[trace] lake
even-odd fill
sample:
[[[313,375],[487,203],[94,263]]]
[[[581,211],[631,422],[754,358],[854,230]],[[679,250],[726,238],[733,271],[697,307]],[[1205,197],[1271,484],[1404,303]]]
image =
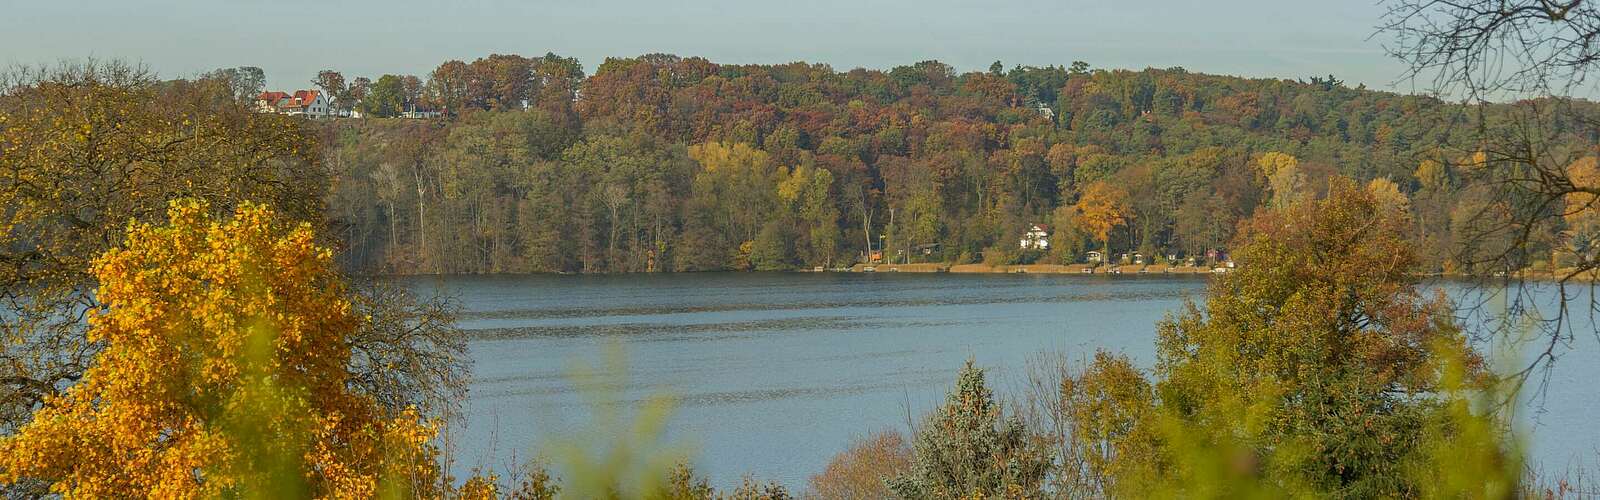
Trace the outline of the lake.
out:
[[[465,308],[460,326],[468,332],[474,374],[462,424],[451,430],[458,478],[475,466],[499,467],[583,435],[595,405],[573,382],[576,366],[603,364],[609,350],[625,352],[628,378],[601,392],[635,410],[653,396],[665,394],[676,400],[666,436],[673,445],[689,451],[697,470],[721,488],[736,485],[744,474],[798,488],[855,438],[877,429],[902,429],[942,400],[963,362],[970,358],[986,369],[998,395],[1019,394],[1029,359],[1057,351],[1076,359],[1102,349],[1125,353],[1146,368],[1153,363],[1154,324],[1188,297],[1203,298],[1207,277],[797,273],[699,273],[691,274],[468,276],[411,279],[413,287],[455,294]],[[1592,425],[1600,401],[1600,347],[1584,314],[1579,330],[1538,394],[1531,393],[1522,415],[1534,458],[1547,470],[1593,466],[1600,453],[1600,432]]]

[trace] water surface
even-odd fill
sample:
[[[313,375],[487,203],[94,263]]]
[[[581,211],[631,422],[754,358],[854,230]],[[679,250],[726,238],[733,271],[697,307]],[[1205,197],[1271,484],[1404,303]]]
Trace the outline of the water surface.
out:
[[[474,372],[464,424],[455,430],[458,476],[474,466],[502,467],[514,457],[525,458],[583,430],[592,406],[575,387],[571,375],[576,363],[598,364],[609,346],[620,345],[628,356],[629,378],[616,394],[631,407],[660,392],[672,395],[678,403],[669,424],[669,439],[692,448],[697,468],[719,486],[735,485],[745,473],[798,488],[854,438],[876,429],[899,429],[940,401],[963,362],[970,358],[989,370],[991,383],[1001,394],[1019,394],[1027,362],[1045,352],[1063,352],[1075,359],[1101,349],[1124,353],[1146,368],[1153,362],[1154,324],[1188,297],[1201,298],[1208,278],[1149,276],[697,273],[693,274],[590,276],[469,276],[417,279],[414,285],[456,294],[467,310],[460,325],[467,330]],[[1524,406],[1535,456],[1548,470],[1591,464],[1600,453],[1600,433],[1591,424],[1600,405],[1600,345],[1579,330],[1535,402]]]

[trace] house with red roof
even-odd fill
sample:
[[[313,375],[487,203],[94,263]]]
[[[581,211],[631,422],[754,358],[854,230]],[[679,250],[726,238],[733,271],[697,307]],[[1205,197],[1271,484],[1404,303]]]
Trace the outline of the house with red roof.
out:
[[[278,103],[289,98],[289,94],[283,92],[273,91],[267,91],[260,94],[255,101],[257,112],[270,113],[277,113],[277,109]]]
[[[333,117],[338,115],[331,102],[320,90],[297,90],[292,94],[276,91],[264,92],[257,97],[256,104],[258,112],[305,116],[317,118]]]

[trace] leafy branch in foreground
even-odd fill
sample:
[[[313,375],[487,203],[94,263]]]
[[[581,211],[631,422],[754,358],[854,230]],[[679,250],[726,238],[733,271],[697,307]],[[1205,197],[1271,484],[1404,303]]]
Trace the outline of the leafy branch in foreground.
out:
[[[130,220],[155,224],[165,216],[168,200],[182,196],[206,200],[219,213],[226,213],[247,199],[270,204],[290,218],[318,225],[329,174],[321,169],[315,141],[307,123],[285,117],[258,115],[236,105],[225,82],[206,80],[161,82],[140,68],[123,64],[90,62],[35,69],[21,68],[0,77],[0,207],[0,300],[0,431],[14,431],[45,400],[78,380],[101,345],[84,337],[84,315],[99,306],[89,263],[122,241]]]
[[[245,203],[228,219],[212,219],[204,202],[182,200],[171,203],[166,227],[135,223],[129,227],[125,244],[96,260],[93,269],[102,306],[90,313],[87,339],[105,345],[81,380],[59,396],[50,397],[27,425],[0,441],[0,480],[10,483],[25,479],[46,480],[54,492],[72,496],[122,496],[134,491],[160,497],[403,497],[434,487],[439,476],[433,426],[409,410],[388,418],[374,399],[350,390],[346,383],[351,353],[348,341],[360,323],[332,266],[332,252],[317,245],[310,224],[286,225],[267,207]]]

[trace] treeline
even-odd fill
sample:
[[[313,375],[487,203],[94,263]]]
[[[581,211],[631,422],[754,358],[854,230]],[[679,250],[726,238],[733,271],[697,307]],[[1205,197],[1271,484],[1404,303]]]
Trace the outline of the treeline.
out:
[[[696,271],[849,265],[877,253],[893,261],[1077,262],[1088,249],[1184,256],[1224,248],[1239,221],[1263,207],[1325,191],[1326,180],[1336,175],[1388,184],[1416,210],[1417,225],[1410,230],[1429,270],[1452,270],[1451,250],[1461,223],[1487,197],[1462,191],[1475,155],[1445,146],[1468,144],[1480,133],[1478,117],[1518,114],[1541,102],[1468,108],[1425,97],[1350,88],[1332,76],[1303,82],[1194,74],[1179,68],[1136,71],[1027,66],[961,74],[935,60],[891,69],[838,71],[817,64],[731,65],[669,55],[607,60],[586,79],[575,61],[550,55],[538,60],[496,55],[467,64],[454,61],[439,66],[411,99],[439,103],[452,113],[439,121],[353,120],[326,122],[329,162],[339,173],[331,210],[346,226],[350,264],[369,272],[415,273]],[[1050,252],[1021,252],[1018,238],[1032,222],[1055,226]]]

